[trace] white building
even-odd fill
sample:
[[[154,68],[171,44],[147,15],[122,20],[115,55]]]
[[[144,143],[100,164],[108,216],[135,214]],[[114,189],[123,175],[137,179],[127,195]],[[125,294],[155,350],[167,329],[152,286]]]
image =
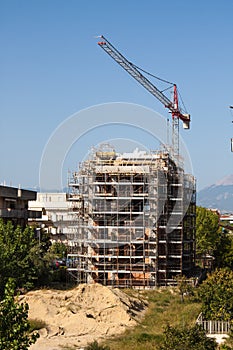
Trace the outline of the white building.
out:
[[[29,201],[29,210],[35,210],[42,211],[42,218],[35,221],[35,223],[46,229],[51,235],[52,240],[57,241],[62,241],[68,243],[72,238],[72,232],[74,231],[75,221],[72,212],[72,204],[69,202],[67,193],[37,193],[37,201]]]

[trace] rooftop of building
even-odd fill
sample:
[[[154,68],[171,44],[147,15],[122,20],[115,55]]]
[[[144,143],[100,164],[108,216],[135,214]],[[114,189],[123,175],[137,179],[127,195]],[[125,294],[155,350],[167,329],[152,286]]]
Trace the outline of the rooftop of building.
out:
[[[0,197],[7,198],[15,199],[19,198],[23,200],[36,200],[37,192],[35,191],[29,190],[13,187],[8,186],[0,185]]]

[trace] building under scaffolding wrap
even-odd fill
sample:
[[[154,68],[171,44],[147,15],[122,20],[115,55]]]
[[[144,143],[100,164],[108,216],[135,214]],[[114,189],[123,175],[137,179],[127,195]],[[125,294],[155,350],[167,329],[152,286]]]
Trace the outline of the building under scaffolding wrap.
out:
[[[73,204],[73,210],[77,212],[77,230],[73,236],[73,252],[68,257],[68,270],[78,283],[84,282],[91,283],[96,282],[106,285],[121,287],[154,288],[153,287],[174,284],[174,277],[179,274],[189,275],[194,266],[195,254],[195,181],[193,176],[185,174],[183,169],[176,165],[167,152],[159,151],[148,153],[136,150],[129,154],[116,154],[113,148],[103,147],[95,150],[88,160],[82,163],[78,172],[74,172],[69,180],[70,198]]]

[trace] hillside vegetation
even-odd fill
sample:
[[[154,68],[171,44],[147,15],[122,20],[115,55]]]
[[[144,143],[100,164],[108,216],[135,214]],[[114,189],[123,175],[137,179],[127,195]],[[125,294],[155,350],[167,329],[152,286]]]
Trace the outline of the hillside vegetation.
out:
[[[148,302],[148,308],[144,318],[135,328],[127,330],[124,334],[112,339],[108,339],[104,344],[109,346],[111,350],[145,350],[143,349],[152,350],[159,349],[164,331],[167,325],[184,327],[187,326],[193,326],[199,313],[201,308],[201,304],[188,297],[186,297],[184,302],[182,302],[179,293],[177,289],[159,289],[152,291],[141,291],[127,290],[126,293],[142,299],[146,299]]]

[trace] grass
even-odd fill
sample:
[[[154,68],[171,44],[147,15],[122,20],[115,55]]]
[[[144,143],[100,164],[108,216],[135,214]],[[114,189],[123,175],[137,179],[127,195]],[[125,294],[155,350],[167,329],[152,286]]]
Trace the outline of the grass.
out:
[[[144,350],[142,349],[153,350],[158,349],[163,336],[163,332],[166,325],[176,326],[193,325],[200,311],[200,304],[193,301],[187,297],[183,303],[181,302],[179,293],[174,289],[159,289],[159,290],[139,292],[135,291],[126,291],[126,293],[144,299],[148,302],[148,308],[144,318],[135,328],[129,329],[122,335],[105,341],[104,344],[109,346],[111,350]]]

